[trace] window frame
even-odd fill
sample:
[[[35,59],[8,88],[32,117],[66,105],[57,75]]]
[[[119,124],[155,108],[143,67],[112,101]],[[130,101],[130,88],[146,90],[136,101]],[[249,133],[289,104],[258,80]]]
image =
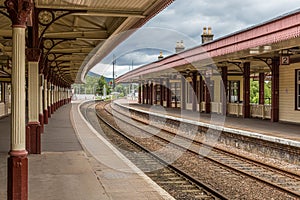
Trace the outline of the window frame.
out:
[[[296,110],[300,111],[300,69],[296,69],[295,74],[295,110]]]
[[[4,97],[5,91],[4,90],[5,86],[4,88],[4,83],[2,82],[0,82],[0,103],[4,102],[5,96]]]

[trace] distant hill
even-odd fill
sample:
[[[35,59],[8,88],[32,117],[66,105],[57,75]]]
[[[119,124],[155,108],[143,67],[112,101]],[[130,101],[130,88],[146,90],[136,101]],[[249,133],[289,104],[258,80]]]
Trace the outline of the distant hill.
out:
[[[99,78],[102,76],[93,72],[89,71],[87,74],[87,76],[89,76]],[[104,77],[107,83],[108,83],[113,80],[111,79],[113,78],[110,78]]]
[[[95,77],[99,77],[102,76],[93,72],[89,71],[87,74],[88,76]]]

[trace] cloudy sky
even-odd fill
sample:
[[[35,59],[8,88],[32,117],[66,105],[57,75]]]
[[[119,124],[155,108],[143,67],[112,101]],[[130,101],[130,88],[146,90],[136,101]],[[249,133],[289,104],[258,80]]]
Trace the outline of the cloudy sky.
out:
[[[117,77],[127,72],[133,67],[134,69],[140,66],[157,60],[160,51],[162,50],[164,57],[175,53],[175,46],[177,41],[183,40],[186,48],[190,48],[201,44],[201,35],[203,27],[211,26],[215,39],[266,21],[297,9],[300,8],[300,0],[269,0],[267,1],[257,0],[175,0],[175,2],[151,20],[142,28],[137,31],[118,47],[100,63],[90,71],[112,78],[112,62],[114,53],[116,59],[115,72]]]

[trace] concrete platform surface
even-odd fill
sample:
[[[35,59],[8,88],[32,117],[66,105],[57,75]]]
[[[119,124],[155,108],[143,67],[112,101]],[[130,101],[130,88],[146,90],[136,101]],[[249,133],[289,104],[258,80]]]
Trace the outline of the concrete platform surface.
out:
[[[140,171],[129,161],[94,130],[82,117],[78,109],[79,103],[74,103],[63,106],[56,111],[49,120],[49,124],[45,126],[45,133],[42,134],[42,155],[29,155],[29,200],[92,200],[145,199],[150,200],[169,199],[173,199],[170,195],[153,182]],[[9,126],[10,118],[0,119],[0,152],[0,199],[6,199],[7,155],[9,144]],[[79,143],[77,136],[81,139]]]

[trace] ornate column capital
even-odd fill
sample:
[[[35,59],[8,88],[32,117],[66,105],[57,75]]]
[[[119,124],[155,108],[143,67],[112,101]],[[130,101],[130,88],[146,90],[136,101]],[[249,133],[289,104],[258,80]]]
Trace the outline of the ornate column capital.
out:
[[[41,50],[38,48],[27,48],[26,51],[26,57],[29,62],[39,62],[41,55]]]
[[[33,3],[32,0],[6,0],[5,3],[5,5],[12,21],[12,25],[14,26],[18,26],[25,27],[26,25],[26,23],[33,7]]]

